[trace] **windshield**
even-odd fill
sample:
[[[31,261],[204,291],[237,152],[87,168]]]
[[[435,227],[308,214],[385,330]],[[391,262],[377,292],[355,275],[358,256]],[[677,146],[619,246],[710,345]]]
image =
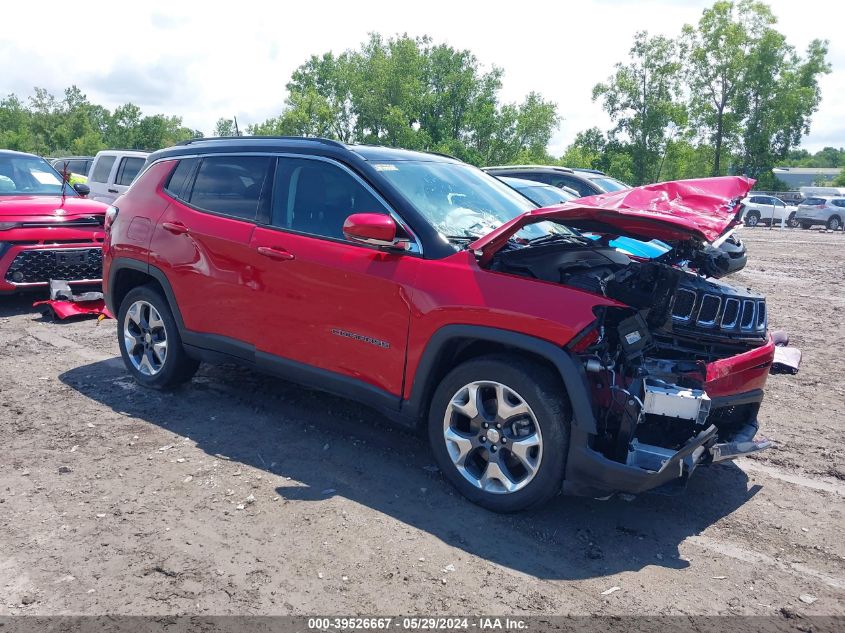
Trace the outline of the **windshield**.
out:
[[[589,179],[603,189],[606,192],[611,192],[632,188],[628,185],[611,177],[604,176]]]
[[[38,157],[21,155],[0,155],[0,195],[61,195],[63,184],[62,179],[54,169],[44,160]],[[71,187],[65,186],[65,194],[71,196],[77,195]]]
[[[504,223],[537,207],[532,202],[492,176],[468,165],[445,162],[399,161],[382,161],[372,166],[391,182],[440,233],[451,238],[478,238]],[[559,231],[552,223],[544,222],[526,226],[517,236],[527,240]]]

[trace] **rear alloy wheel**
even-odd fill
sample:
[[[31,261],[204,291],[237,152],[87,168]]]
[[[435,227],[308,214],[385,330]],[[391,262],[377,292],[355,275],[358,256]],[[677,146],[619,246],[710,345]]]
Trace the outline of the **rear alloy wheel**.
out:
[[[118,314],[118,342],[125,365],[136,381],[145,386],[160,389],[172,387],[190,379],[198,367],[198,362],[188,357],[183,348],[179,332],[167,301],[155,287],[141,286],[131,290],[122,301]]]
[[[166,360],[168,343],[166,330],[162,318],[154,306],[144,300],[138,300],[131,304],[126,312],[123,325],[123,336],[128,358],[135,370],[146,376],[153,376],[160,372]]]
[[[473,502],[497,512],[513,512],[543,502],[560,491],[563,478],[569,434],[569,410],[561,380],[546,367],[515,357],[491,356],[468,361],[455,369],[443,379],[433,398],[429,422],[429,438],[435,458],[445,477]]]
[[[829,218],[826,225],[828,230],[832,230],[834,231],[839,230],[842,226],[842,219],[838,216],[834,215]]]
[[[756,227],[760,221],[761,215],[756,211],[749,211],[745,217],[745,225],[749,227]]]
[[[795,212],[791,212],[793,213],[790,213],[787,219],[787,225],[791,228],[797,228],[799,225],[798,221],[795,218]]]

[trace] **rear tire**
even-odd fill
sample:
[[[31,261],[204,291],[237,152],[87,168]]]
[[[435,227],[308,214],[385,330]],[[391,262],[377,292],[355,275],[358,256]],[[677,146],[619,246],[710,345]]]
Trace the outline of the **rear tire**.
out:
[[[760,221],[761,217],[759,212],[752,210],[747,213],[745,217],[745,225],[749,227],[753,227],[757,226]]]
[[[797,228],[799,225],[795,218],[795,212],[791,212],[793,213],[790,213],[787,219],[787,225],[791,228]]]
[[[466,498],[483,507],[496,512],[514,512],[541,504],[560,492],[564,476],[569,441],[571,412],[563,384],[556,373],[541,364],[512,355],[493,355],[470,360],[458,366],[445,376],[436,390],[431,402],[428,426],[429,439],[435,460],[442,473]]]
[[[124,363],[135,380],[143,386],[156,389],[172,388],[191,379],[200,364],[187,355],[183,347],[179,331],[168,302],[157,287],[149,285],[133,288],[121,302],[118,313],[118,343]]]

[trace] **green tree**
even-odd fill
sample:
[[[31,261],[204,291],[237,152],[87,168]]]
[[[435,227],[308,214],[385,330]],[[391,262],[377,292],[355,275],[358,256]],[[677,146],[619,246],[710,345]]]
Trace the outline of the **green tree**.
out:
[[[215,125],[215,127],[212,136],[219,137],[224,137],[235,136],[235,122],[233,118],[219,118]]]
[[[670,125],[682,125],[685,121],[685,111],[679,97],[681,64],[679,58],[679,48],[674,40],[661,36],[648,37],[647,32],[637,32],[630,50],[631,60],[628,64],[617,63],[615,73],[604,83],[597,84],[593,91],[593,100],[601,99],[604,107],[616,125],[611,132],[612,137],[621,136],[621,140],[631,144],[630,153],[634,185],[650,182],[656,178]]]
[[[250,134],[285,134],[334,138],[342,141],[377,144],[450,153],[477,165],[520,160],[550,160],[546,147],[559,120],[555,105],[532,92],[519,104],[501,104],[498,99],[502,73],[497,67],[483,73],[477,59],[468,51],[433,43],[429,37],[411,38],[406,35],[388,39],[374,33],[360,48],[337,55],[330,53],[310,58],[294,72],[287,86],[289,94],[282,114],[249,127]]]
[[[806,57],[802,60],[787,43],[785,37],[773,29],[766,29],[749,55],[744,74],[743,88],[738,99],[738,109],[744,117],[735,164],[740,172],[755,178],[768,171],[787,156],[791,148],[799,144],[802,136],[808,133],[812,114],[817,110],[821,97],[818,79],[821,74],[831,71],[826,61],[827,43],[816,40],[809,45]]]

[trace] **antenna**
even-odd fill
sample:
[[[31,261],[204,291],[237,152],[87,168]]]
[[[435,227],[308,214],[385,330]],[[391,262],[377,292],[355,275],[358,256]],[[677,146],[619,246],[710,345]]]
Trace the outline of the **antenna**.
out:
[[[235,129],[235,136],[241,136],[239,130],[236,116],[233,117],[233,118]]]

